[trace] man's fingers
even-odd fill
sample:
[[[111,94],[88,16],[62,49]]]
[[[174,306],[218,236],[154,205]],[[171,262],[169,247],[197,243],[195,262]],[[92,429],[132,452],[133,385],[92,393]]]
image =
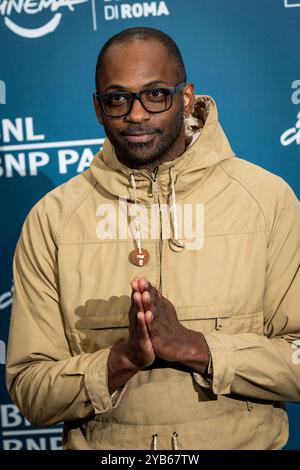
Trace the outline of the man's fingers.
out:
[[[153,322],[153,315],[151,311],[149,310],[147,310],[144,315],[146,325],[148,330],[151,331],[151,329]]]
[[[161,297],[161,295],[158,289],[151,284],[148,280],[145,281],[146,278],[142,278],[139,282],[140,292],[142,293],[147,291],[150,295],[152,303],[154,303],[156,298],[159,297]],[[143,289],[140,288],[143,287]]]
[[[130,284],[133,291],[138,292],[139,290],[139,284],[140,278],[136,276],[136,277],[133,278]]]
[[[150,284],[149,280],[145,277],[142,278],[138,280],[140,281],[138,283],[140,292],[143,293],[146,289],[147,291],[148,287]]]
[[[149,291],[144,291],[141,295],[141,299],[143,304],[144,310],[145,312],[150,309],[152,304],[151,299],[151,297]]]
[[[151,339],[150,338],[148,328],[148,323],[151,324],[151,319],[152,315],[151,312],[148,312],[148,320],[146,319],[146,315],[142,312],[138,312],[137,315],[137,325],[136,332],[139,339],[143,341],[147,341]]]
[[[133,301],[135,307],[134,310],[136,313],[139,312],[144,312],[143,304],[142,301],[142,297],[140,293],[141,292],[134,292],[132,297]]]

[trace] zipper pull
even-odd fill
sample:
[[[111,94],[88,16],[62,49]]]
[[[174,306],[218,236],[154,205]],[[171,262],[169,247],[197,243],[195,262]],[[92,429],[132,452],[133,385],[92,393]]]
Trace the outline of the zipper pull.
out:
[[[157,179],[156,177],[157,171],[153,171],[151,175],[151,192],[150,196],[153,197],[157,192]]]

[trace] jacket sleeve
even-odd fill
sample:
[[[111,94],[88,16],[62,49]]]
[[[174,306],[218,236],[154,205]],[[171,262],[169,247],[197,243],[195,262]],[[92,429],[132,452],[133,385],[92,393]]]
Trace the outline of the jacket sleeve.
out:
[[[14,296],[9,337],[6,375],[8,391],[12,399],[29,421],[39,425],[43,425],[86,417],[95,413],[101,413],[111,409],[112,403],[107,384],[107,360],[111,348],[102,349],[92,354],[83,354],[72,357],[65,331],[64,320],[60,306],[57,265],[57,249],[51,230],[49,220],[43,208],[43,204],[39,204],[31,212],[24,224],[14,257]]]
[[[271,400],[277,400],[300,401],[300,241],[300,207],[299,202],[290,188],[286,187],[285,199],[281,209],[274,219],[268,241],[265,290],[263,302],[264,328],[264,336],[253,333],[244,333],[231,335],[216,333],[204,334],[211,352],[213,364],[213,380],[212,385],[214,393],[219,394],[236,393],[252,398]]]

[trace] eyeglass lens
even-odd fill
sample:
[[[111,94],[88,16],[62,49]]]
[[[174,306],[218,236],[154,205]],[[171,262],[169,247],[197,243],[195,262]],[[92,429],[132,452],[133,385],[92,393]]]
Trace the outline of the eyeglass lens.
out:
[[[172,96],[169,90],[163,89],[153,89],[141,93],[140,100],[145,109],[150,112],[162,112],[168,109],[171,105],[172,100]],[[103,105],[104,111],[107,115],[115,116],[119,116],[124,115],[131,109],[132,103],[134,99],[130,93],[119,93],[111,93],[104,96],[102,101]]]

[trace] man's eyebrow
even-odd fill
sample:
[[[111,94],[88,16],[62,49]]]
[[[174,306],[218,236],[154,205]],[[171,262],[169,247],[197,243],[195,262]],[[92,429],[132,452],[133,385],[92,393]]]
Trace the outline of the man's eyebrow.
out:
[[[167,85],[167,82],[160,80],[156,80],[149,82],[143,86],[143,88],[147,88],[157,85],[162,84]]]
[[[105,90],[105,92],[109,92],[107,91],[112,90],[131,91],[130,90],[129,88],[119,84],[110,84]],[[162,84],[167,85],[167,82],[160,80],[155,80],[148,82],[142,86],[142,89],[145,89],[154,86]]]

